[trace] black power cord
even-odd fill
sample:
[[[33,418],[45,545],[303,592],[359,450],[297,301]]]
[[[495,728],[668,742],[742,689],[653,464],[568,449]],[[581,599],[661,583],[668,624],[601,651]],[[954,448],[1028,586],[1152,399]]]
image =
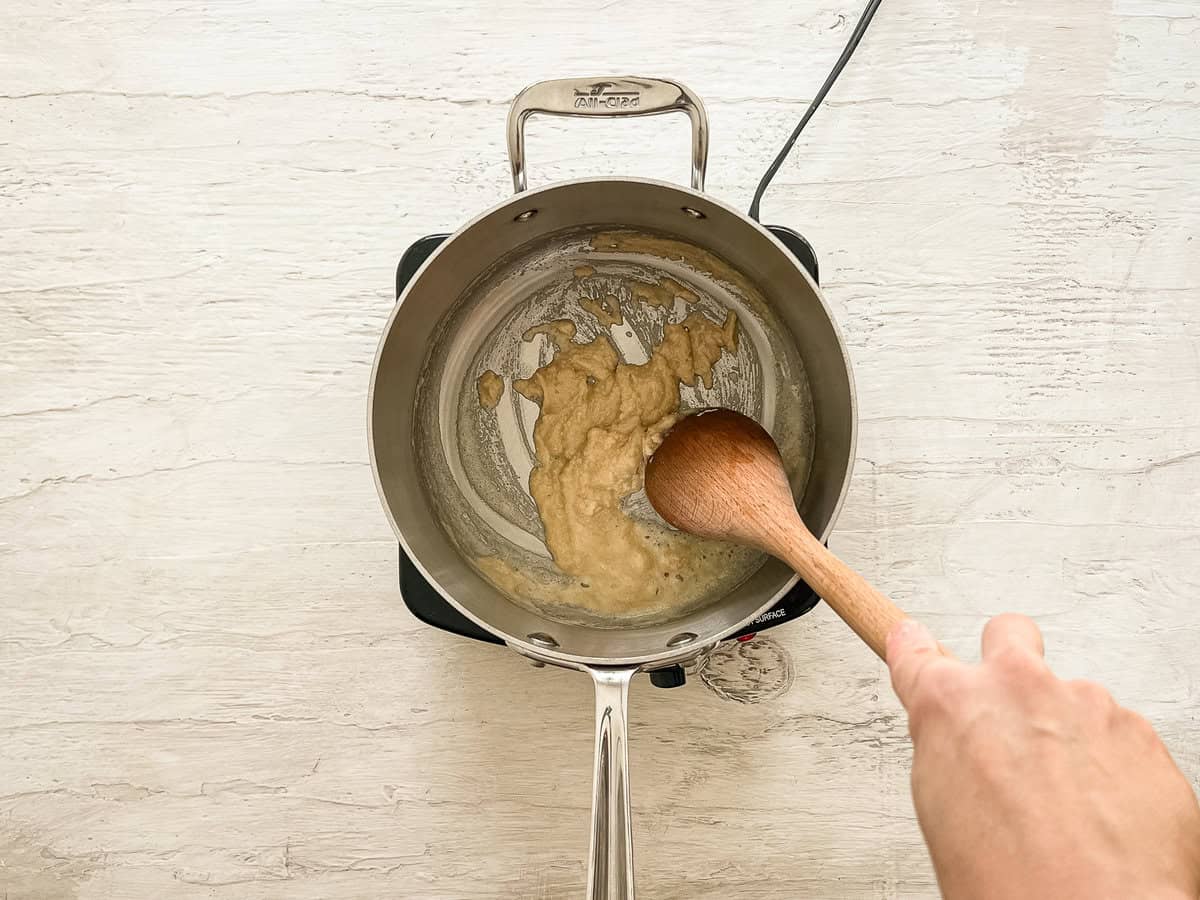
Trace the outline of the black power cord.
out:
[[[816,111],[850,59],[865,33],[882,0],[870,0],[835,65],[809,106],[800,121],[760,180],[748,212],[749,216],[757,222],[760,217],[760,203],[768,186],[783,164],[803,130]]]

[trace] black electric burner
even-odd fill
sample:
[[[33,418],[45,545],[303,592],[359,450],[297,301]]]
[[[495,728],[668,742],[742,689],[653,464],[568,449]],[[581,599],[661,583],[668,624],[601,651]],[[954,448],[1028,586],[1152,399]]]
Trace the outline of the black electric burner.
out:
[[[504,641],[476,625],[451,606],[425,579],[401,547],[399,551],[400,591],[405,604],[416,618],[427,624],[468,638],[498,644]],[[819,596],[806,584],[800,580],[775,606],[748,624],[742,631],[730,636],[730,639],[749,640],[758,632],[792,621],[810,611],[819,601]],[[439,245],[448,238],[449,234],[437,234],[420,238],[405,251],[398,266],[396,276],[396,294],[397,298],[418,269]],[[768,230],[792,252],[815,280],[819,282],[819,271],[816,256],[809,242],[794,230],[779,226],[767,226]],[[684,684],[684,672],[680,666],[650,672],[651,681],[659,687],[674,687]]]

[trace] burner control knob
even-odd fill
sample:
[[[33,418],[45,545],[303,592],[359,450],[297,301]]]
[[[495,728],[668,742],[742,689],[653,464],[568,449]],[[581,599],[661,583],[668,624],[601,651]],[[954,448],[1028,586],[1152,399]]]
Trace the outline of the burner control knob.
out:
[[[651,683],[655,686],[661,688],[673,688],[683,686],[686,682],[686,675],[684,669],[678,665],[654,670],[649,673]]]

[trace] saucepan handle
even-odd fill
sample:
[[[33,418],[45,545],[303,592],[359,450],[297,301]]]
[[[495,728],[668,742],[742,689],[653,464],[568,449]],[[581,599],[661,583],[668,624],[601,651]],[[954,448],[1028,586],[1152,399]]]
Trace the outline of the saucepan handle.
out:
[[[631,900],[635,898],[627,733],[629,685],[637,668],[589,668],[595,684],[596,714],[595,766],[593,787],[592,828],[588,868],[587,900]]]
[[[619,117],[653,115],[679,111],[687,114],[692,124],[692,160],[691,183],[694,190],[703,191],[708,151],[708,122],[702,102],[691,90],[676,81],[629,76],[607,78],[578,78],[543,81],[527,87],[515,99],[508,115],[507,138],[515,192],[526,190],[524,125],[529,116],[538,113],[559,116],[590,117]]]

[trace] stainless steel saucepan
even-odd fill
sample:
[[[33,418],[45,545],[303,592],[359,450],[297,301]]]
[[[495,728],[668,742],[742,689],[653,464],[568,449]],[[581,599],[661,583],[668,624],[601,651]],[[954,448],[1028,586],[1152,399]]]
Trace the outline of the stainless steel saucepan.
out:
[[[406,552],[441,595],[463,614],[532,660],[589,672],[596,686],[596,755],[587,897],[591,900],[632,900],[634,893],[627,742],[627,698],[634,674],[696,659],[775,604],[797,580],[792,572],[770,558],[730,592],[673,616],[622,621],[574,616],[513,599],[481,574],[479,560],[497,556],[542,581],[556,577],[527,486],[536,406],[510,390],[494,410],[481,408],[474,382],[488,368],[507,378],[526,377],[553,352],[520,339],[529,325],[550,317],[579,319],[577,269],[586,265],[618,293],[629,279],[671,278],[695,294],[697,307],[716,320],[732,308],[742,331],[736,355],[717,364],[712,389],[699,384],[680,389],[684,405],[733,407],[761,421],[782,446],[801,514],[815,535],[826,538],[844,500],[854,454],[857,415],[850,366],[842,339],[816,284],[791,253],[758,223],[703,192],[709,132],[703,106],[693,92],[673,81],[635,77],[549,81],[533,85],[517,96],[507,120],[515,196],[469,222],[434,252],[401,294],[383,335],[372,374],[369,429],[374,473],[384,506]],[[682,111],[692,122],[692,188],[633,178],[588,178],[526,191],[523,126],[530,114],[593,117],[636,116]],[[664,308],[633,316],[609,336],[627,362],[638,362],[676,310]],[[645,503],[632,496],[630,515],[649,515]]]

